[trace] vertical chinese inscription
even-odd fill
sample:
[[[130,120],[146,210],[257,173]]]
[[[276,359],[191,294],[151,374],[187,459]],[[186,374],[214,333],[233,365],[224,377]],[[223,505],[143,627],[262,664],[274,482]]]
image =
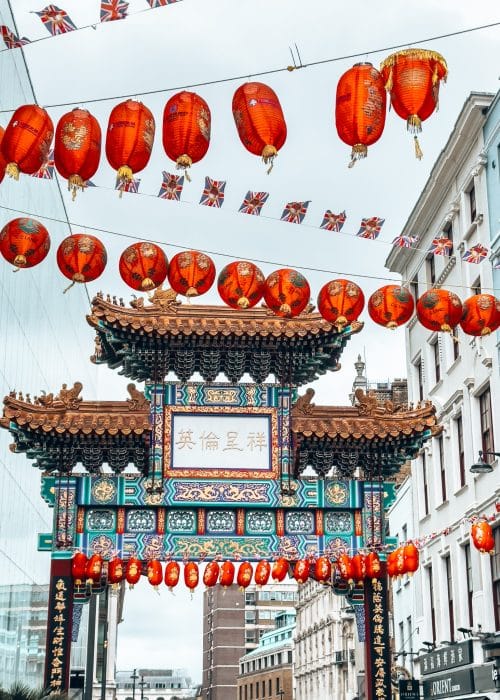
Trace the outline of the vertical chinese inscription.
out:
[[[45,683],[45,688],[51,692],[66,692],[69,688],[69,673],[71,638],[72,600],[73,596],[71,576],[65,575],[58,575],[57,569],[62,569],[68,562],[71,567],[70,560],[53,562],[48,615],[46,650]]]
[[[366,581],[365,592],[366,638],[366,652],[368,684],[367,700],[384,700],[391,697],[391,668],[389,638],[388,611],[387,586],[386,578]]]

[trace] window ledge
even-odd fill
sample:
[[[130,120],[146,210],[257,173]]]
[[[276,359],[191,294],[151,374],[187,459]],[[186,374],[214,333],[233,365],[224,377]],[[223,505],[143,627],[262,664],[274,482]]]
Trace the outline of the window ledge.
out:
[[[439,511],[449,504],[449,500],[447,498],[444,502],[443,500],[439,505],[438,504],[435,508],[436,511]]]
[[[467,483],[457,488],[459,489],[454,492],[454,496],[457,497],[467,490],[468,489],[468,485]]]
[[[448,375],[454,370],[457,365],[461,363],[461,356],[460,356],[458,357],[457,357],[446,371],[447,376]],[[454,341],[453,341],[451,342],[456,342]]]
[[[431,518],[431,513],[428,513],[423,516],[424,517],[419,518],[419,522],[420,524],[424,523]]]
[[[443,384],[443,380],[441,378],[433,387],[429,392],[429,395],[433,395],[442,385]]]

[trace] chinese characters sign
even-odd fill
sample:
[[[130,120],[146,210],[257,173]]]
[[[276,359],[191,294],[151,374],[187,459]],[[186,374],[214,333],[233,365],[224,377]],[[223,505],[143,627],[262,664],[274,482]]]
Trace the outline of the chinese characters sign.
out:
[[[71,576],[64,573],[58,574],[57,569],[63,570],[71,566],[71,560],[55,560],[51,563],[53,569],[51,579],[47,632],[47,651],[44,687],[53,692],[62,692],[68,689],[69,675],[69,653],[71,641],[71,630],[73,583]]]
[[[431,674],[472,663],[473,659],[472,641],[468,640],[452,645],[448,645],[424,655],[420,659],[420,666],[422,675]]]
[[[391,662],[389,640],[387,583],[385,577],[381,579],[367,580],[365,588],[365,608],[367,628],[366,633],[368,643],[366,647],[369,657],[367,661],[367,680],[370,685],[370,691],[367,696],[376,700],[385,700],[391,697]]]

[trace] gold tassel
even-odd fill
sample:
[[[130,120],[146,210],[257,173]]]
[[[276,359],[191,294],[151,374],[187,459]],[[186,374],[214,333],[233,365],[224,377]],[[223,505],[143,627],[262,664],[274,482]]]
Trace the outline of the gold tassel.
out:
[[[270,162],[270,166],[266,171],[268,175],[269,175],[273,168],[274,164],[274,159],[277,157],[278,153],[277,149],[272,145],[266,145],[262,152],[262,160],[266,165]]]
[[[420,118],[417,114],[413,114],[408,117],[407,122],[407,129],[410,133],[415,134],[422,132],[422,122]]]
[[[18,167],[16,163],[8,163],[5,169],[5,173],[10,177],[16,180],[19,180],[19,176],[20,172]]]
[[[359,143],[352,147],[350,164],[349,162],[348,167],[350,168],[354,167],[356,161],[367,157],[367,152],[368,150],[366,145]]]
[[[68,191],[71,191],[72,197],[72,201],[75,201],[78,189],[81,189],[82,193],[84,190],[86,185],[82,178],[78,175],[71,175],[68,180]]]
[[[415,155],[417,159],[421,160],[423,156],[423,152],[421,149],[418,139],[419,138],[415,135],[414,137]]]
[[[388,78],[386,83],[384,87],[385,87],[386,91],[390,93],[392,91],[393,85],[393,69],[392,64],[391,66]]]
[[[176,162],[176,169],[184,169],[184,174],[188,182],[191,182],[191,179],[188,173],[187,169],[192,166],[192,160],[189,155],[185,154],[179,156]]]

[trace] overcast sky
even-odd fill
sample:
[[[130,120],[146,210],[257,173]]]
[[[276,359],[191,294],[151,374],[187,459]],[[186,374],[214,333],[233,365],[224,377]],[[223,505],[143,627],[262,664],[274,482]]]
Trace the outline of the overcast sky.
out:
[[[421,163],[414,158],[412,141],[403,122],[392,112],[388,114],[383,138],[370,150],[368,159],[348,170],[349,150],[337,137],[333,121],[333,104],[338,77],[356,61],[351,59],[262,78],[278,93],[288,125],[288,139],[269,177],[259,159],[246,152],[238,139],[230,110],[232,95],[242,80],[197,88],[212,110],[212,141],[206,158],[192,169],[193,183],[186,183],[182,203],[161,201],[153,197],[124,195],[122,201],[109,189],[93,189],[67,203],[71,222],[164,241],[169,257],[176,252],[172,244],[226,253],[235,259],[258,258],[277,263],[261,265],[266,274],[278,266],[323,268],[335,274],[307,272],[314,298],[323,284],[340,273],[357,281],[368,294],[390,277],[383,266],[393,238],[398,235],[470,90],[495,92],[499,85],[498,45],[500,33],[498,28],[424,44],[445,55],[451,74],[441,91],[439,112],[426,121],[420,141],[425,155]],[[186,0],[173,5],[137,14],[128,19],[44,41],[25,48],[38,102],[42,105],[70,102],[87,107],[100,120],[104,134],[110,110],[120,99],[86,104],[87,99],[134,94],[153,110],[158,128],[150,166],[141,175],[141,192],[157,195],[163,170],[174,171],[161,146],[162,108],[172,92],[140,98],[143,92],[240,75],[286,66],[291,62],[289,47],[298,45],[303,63],[386,47],[500,20],[497,4],[488,0],[424,0],[411,4],[393,0],[335,3],[330,0]],[[185,666],[196,680],[201,677],[201,590],[192,602],[183,589],[174,598],[164,590],[159,598],[144,581],[127,598],[120,633],[118,668]],[[405,375],[404,330],[391,333],[368,322],[363,332],[351,340],[342,358],[343,371],[317,383],[316,403],[346,403],[354,373],[353,363],[358,352],[367,356],[369,380]],[[263,213],[278,219],[286,201],[311,200],[306,227],[236,213],[247,190],[265,190],[271,194]],[[93,294],[97,289],[131,298],[117,272],[118,257],[129,242],[123,237],[101,234],[109,254],[109,266],[103,278],[90,287]],[[32,11],[41,9],[45,0],[13,0],[13,6],[20,33],[31,38],[42,37],[46,31]],[[205,175],[227,181],[224,208],[215,211],[198,204]],[[57,0],[78,26],[98,21],[99,0]],[[373,242],[353,238],[361,218],[376,215],[386,219],[379,241]],[[346,235],[325,232],[317,228],[325,209],[347,210]],[[99,398],[122,398],[121,383],[109,369],[100,371]],[[94,183],[112,189],[114,176],[104,157]],[[383,50],[366,58],[377,66],[390,51]],[[146,0],[130,0],[131,13],[147,8]],[[50,108],[54,122],[69,108]],[[214,254],[218,270],[229,260]],[[217,301],[215,292],[205,300]],[[55,264],[55,244],[50,264]]]

